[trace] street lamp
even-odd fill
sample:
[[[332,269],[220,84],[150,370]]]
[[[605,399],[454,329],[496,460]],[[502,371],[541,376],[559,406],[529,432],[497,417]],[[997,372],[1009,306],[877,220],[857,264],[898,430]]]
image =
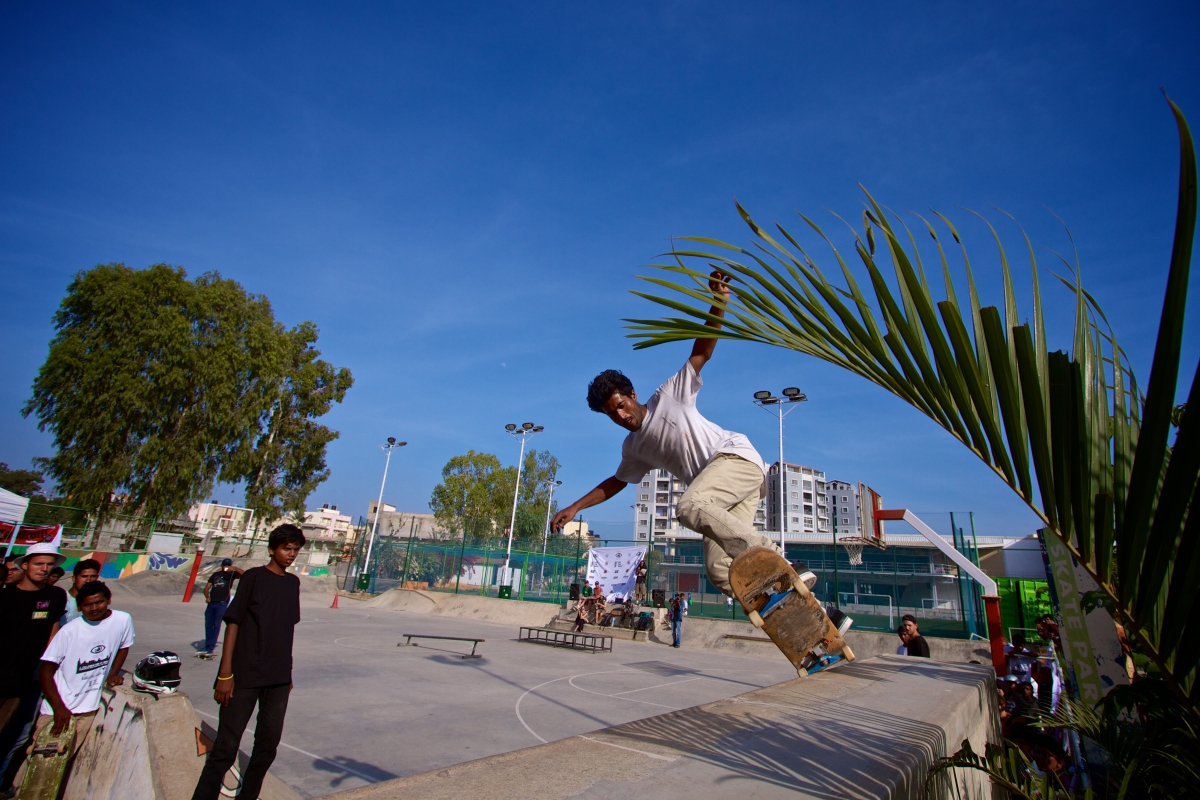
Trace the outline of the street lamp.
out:
[[[785,481],[785,473],[783,439],[783,419],[794,408],[784,408],[788,405],[806,401],[807,397],[798,388],[790,387],[782,390],[782,397],[776,397],[766,390],[755,392],[753,402],[761,408],[777,416],[779,427],[779,445],[780,547],[785,552],[785,535],[787,524],[787,499]]]
[[[506,424],[505,429],[512,437],[521,439],[520,455],[518,461],[518,469],[508,536],[503,579],[510,581],[506,585],[511,588],[510,562],[512,541],[515,528],[515,517],[520,489],[520,481],[523,464],[523,454],[528,437],[543,431],[545,427],[526,421],[519,426],[513,423]]]
[[[363,568],[363,575],[368,570],[380,514],[382,510],[382,499],[392,452],[395,448],[406,446],[407,442],[399,442],[393,437],[388,437],[386,444],[379,446],[386,452],[385,467],[369,541],[367,553]]]
[[[545,558],[547,550],[549,527],[553,498],[553,494],[556,487],[562,484],[562,481],[551,478],[542,480],[542,484],[549,488],[549,496],[547,504],[547,511],[543,535],[543,558],[540,567],[539,592],[540,597],[544,586],[544,574]]]

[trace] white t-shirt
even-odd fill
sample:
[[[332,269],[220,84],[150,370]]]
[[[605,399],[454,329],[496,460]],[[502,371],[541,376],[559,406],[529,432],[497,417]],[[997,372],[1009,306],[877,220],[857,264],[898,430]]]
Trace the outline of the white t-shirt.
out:
[[[64,614],[60,621],[60,627],[65,625],[71,621],[82,616],[82,612],[78,610],[77,600],[67,591],[67,600]]]
[[[616,478],[626,483],[636,483],[653,468],[666,469],[677,478],[690,484],[718,453],[728,453],[737,455],[758,466],[766,476],[766,465],[746,436],[725,430],[704,418],[696,408],[696,397],[702,385],[700,377],[688,361],[681,370],[661,385],[647,403],[648,412],[640,429],[627,435],[622,448],[622,460],[615,474]]]
[[[119,649],[130,647],[135,639],[131,616],[125,612],[112,610],[109,616],[99,622],[94,623],[81,616],[64,625],[50,642],[40,660],[57,664],[59,668],[55,673],[55,683],[63,702],[72,714],[81,714],[96,710],[99,706],[100,696],[114,657]],[[42,700],[41,714],[51,716],[54,712],[48,701]]]

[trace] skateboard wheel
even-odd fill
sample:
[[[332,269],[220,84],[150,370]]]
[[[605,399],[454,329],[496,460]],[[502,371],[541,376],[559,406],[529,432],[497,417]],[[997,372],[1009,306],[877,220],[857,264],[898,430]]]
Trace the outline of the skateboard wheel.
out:
[[[757,610],[752,610],[748,612],[747,616],[750,622],[757,628],[762,628],[764,624],[761,616]]]
[[[807,670],[802,666],[797,668],[798,676],[800,678],[806,678],[810,676]]]
[[[797,575],[796,577],[792,579],[792,586],[800,598],[807,598],[811,593],[811,591]]]
[[[848,645],[843,647],[840,655],[848,662],[852,662],[856,659],[850,647]]]

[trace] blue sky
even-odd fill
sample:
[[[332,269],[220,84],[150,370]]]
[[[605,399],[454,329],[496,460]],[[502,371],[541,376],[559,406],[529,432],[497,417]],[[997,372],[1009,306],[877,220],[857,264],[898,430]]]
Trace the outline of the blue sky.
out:
[[[1020,234],[992,205],[1016,215],[1038,246],[1044,266],[1071,246],[1050,209],[1070,225],[1089,287],[1103,305],[1146,382],[1174,225],[1179,146],[1160,86],[1200,125],[1200,16],[1194,3],[854,4],[692,3],[575,4],[317,4],[63,6],[7,3],[0,12],[0,263],[6,311],[0,318],[6,380],[0,386],[0,459],[18,467],[51,450],[51,438],[18,414],[52,335],[51,318],[73,273],[101,262],[177,264],[196,275],[213,269],[268,297],[284,323],[317,322],[326,359],[352,369],[357,385],[325,421],[342,433],[328,451],[333,475],[310,499],[361,514],[377,492],[386,435],[410,442],[394,461],[386,499],[407,510],[423,510],[445,460],[470,448],[517,458],[503,423],[530,420],[547,427],[533,442],[561,458],[564,502],[611,474],[623,432],[584,405],[586,381],[602,368],[620,367],[646,392],[680,366],[688,350],[683,344],[633,353],[620,319],[654,312],[628,292],[675,235],[706,235],[747,243],[734,198],[765,222],[839,213],[860,216],[859,181],[891,208],[946,211],[964,232],[987,303],[999,300],[995,250],[984,227],[957,206],[986,211],[1019,255]],[[1028,533],[1035,521],[1002,483],[932,422],[867,382],[792,352],[724,342],[706,371],[700,410],[724,427],[747,433],[770,461],[776,454],[774,420],[749,403],[753,390],[799,385],[811,400],[788,418],[787,457],[878,488],[887,504],[925,511],[975,510],[981,533]],[[1042,275],[1054,345],[1070,347],[1070,297]],[[623,495],[589,513],[610,535],[630,527],[632,498]],[[1188,376],[1200,352],[1194,290],[1184,356]],[[1016,273],[1024,313],[1028,313],[1028,266]]]

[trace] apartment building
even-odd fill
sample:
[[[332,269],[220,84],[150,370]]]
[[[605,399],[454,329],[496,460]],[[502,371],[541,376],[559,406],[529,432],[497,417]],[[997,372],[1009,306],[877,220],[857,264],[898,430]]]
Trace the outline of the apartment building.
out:
[[[858,485],[838,480],[830,480],[826,484],[831,514],[832,530],[839,536],[861,536],[861,518],[860,511]]]
[[[686,484],[663,469],[654,469],[636,485],[635,503],[634,538],[639,543],[654,540],[657,544],[675,540],[700,540],[700,534],[683,527],[676,518],[676,509],[680,499],[687,488]],[[767,516],[764,503],[760,503],[753,524],[756,529],[762,531],[767,530]]]
[[[780,463],[776,462],[769,467],[766,507],[766,528],[773,531],[782,531],[786,534],[823,533],[831,531],[830,505],[826,477],[823,471],[799,464],[783,463],[784,503],[780,502]],[[787,511],[781,519],[780,513],[782,507]]]

